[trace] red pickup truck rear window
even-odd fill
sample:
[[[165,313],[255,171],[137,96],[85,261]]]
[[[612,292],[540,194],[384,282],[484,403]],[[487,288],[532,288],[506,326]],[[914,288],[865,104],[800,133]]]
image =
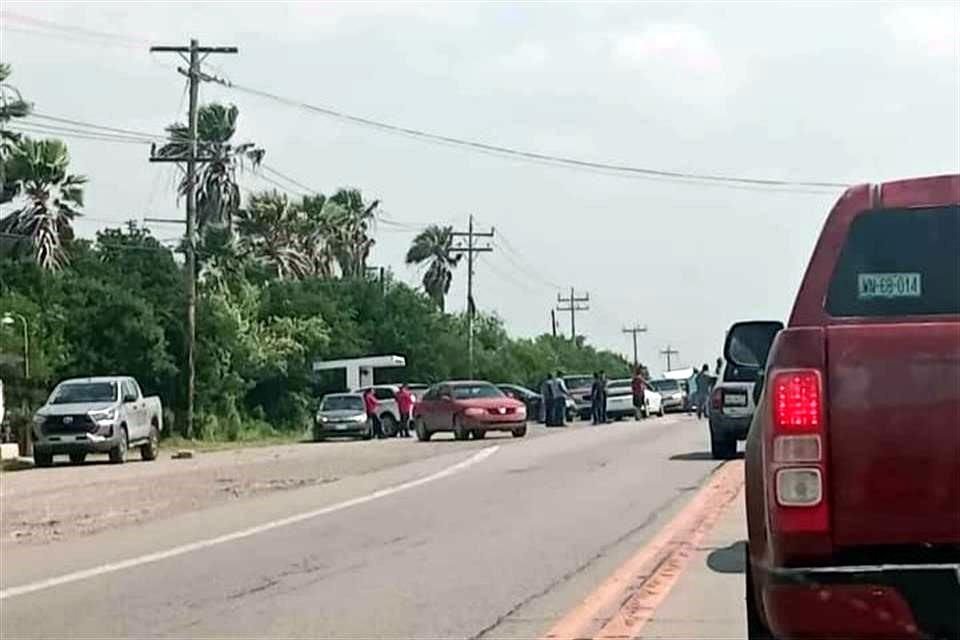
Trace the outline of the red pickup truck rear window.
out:
[[[826,302],[826,311],[835,317],[931,315],[960,314],[960,206],[949,206],[911,210],[884,210],[862,214],[853,221],[831,281]]]

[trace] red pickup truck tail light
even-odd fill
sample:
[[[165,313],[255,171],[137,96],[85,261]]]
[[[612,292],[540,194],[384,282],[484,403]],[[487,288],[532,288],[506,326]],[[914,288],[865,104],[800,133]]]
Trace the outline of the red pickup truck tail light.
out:
[[[783,431],[812,431],[819,430],[822,424],[822,379],[819,371],[810,369],[777,373],[773,381],[772,394],[775,427]]]
[[[827,498],[825,487],[826,461],[824,454],[824,438],[825,426],[823,377],[817,368],[774,371],[769,389],[773,428],[772,439],[774,495],[780,524],[784,531],[827,531],[829,526]]]
[[[722,393],[723,393],[721,388],[717,388],[712,392],[711,397],[711,409],[716,410],[720,410],[722,407]]]

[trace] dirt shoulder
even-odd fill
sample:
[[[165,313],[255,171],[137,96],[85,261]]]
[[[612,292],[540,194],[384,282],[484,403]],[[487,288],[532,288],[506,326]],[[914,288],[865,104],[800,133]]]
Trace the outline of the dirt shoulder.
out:
[[[172,450],[166,449],[155,462],[143,462],[136,459],[124,465],[110,465],[104,457],[92,456],[88,463],[76,466],[59,463],[53,468],[25,470],[0,474],[0,547],[43,544],[222,504],[270,492],[335,482],[344,477],[363,474],[453,451],[488,446],[492,439],[484,441],[454,442],[446,439],[427,443],[397,439],[367,442],[302,443],[198,453],[191,459],[171,459]],[[509,443],[510,439],[495,438],[502,443]]]

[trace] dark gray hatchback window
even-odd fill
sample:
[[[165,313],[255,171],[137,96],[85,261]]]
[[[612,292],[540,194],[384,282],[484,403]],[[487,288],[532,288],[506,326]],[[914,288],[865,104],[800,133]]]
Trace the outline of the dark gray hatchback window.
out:
[[[886,210],[860,215],[852,224],[828,290],[825,310],[835,317],[929,315],[960,314],[960,206],[950,206],[913,210]]]

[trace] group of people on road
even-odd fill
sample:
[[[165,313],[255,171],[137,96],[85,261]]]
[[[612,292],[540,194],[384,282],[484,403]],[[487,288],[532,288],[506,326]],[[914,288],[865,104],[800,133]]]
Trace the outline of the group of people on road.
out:
[[[409,438],[412,419],[412,412],[415,400],[408,386],[404,383],[395,394],[395,400],[398,408],[399,418],[396,432],[390,435],[403,438]],[[389,436],[384,430],[382,421],[379,414],[379,403],[372,388],[368,388],[363,395],[363,399],[367,418],[371,426],[371,434],[376,439],[383,439]]]
[[[710,375],[708,366],[705,362],[695,376],[695,383],[696,389],[694,394],[693,401],[696,407],[697,418],[701,419],[709,416],[709,401],[713,386],[718,378]],[[717,367],[718,377],[721,362],[718,358]]]
[[[564,426],[566,419],[566,402],[570,395],[562,371],[557,371],[554,376],[548,375],[541,385],[541,392],[545,426]]]

